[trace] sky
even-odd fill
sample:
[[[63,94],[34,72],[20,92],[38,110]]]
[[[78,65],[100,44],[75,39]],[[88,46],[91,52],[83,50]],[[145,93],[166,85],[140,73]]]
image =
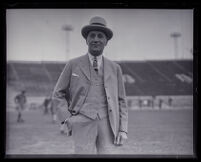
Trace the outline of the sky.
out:
[[[7,45],[7,61],[65,61],[86,54],[88,47],[84,38],[82,37],[81,32],[82,27],[89,24],[90,19],[94,16],[102,16],[106,21],[108,26],[113,32],[113,38],[108,43],[104,51],[104,56],[112,60],[118,61],[127,60],[161,60],[184,59],[192,59],[193,37],[193,10],[187,9],[172,10],[166,9],[8,9],[6,13]],[[176,39],[170,36],[174,31],[182,35]],[[62,28],[67,25],[72,27],[72,31],[66,31]]]

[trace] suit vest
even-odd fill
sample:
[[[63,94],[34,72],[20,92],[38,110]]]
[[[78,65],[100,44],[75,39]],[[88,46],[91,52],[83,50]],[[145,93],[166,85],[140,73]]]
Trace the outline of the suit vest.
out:
[[[104,85],[104,75],[103,66],[101,66],[98,72],[98,73],[94,70],[91,64],[90,65],[90,82],[91,82],[88,94],[84,103],[80,111],[80,113],[92,119],[96,119],[98,117],[101,119],[107,116],[108,114],[107,107],[107,100]]]

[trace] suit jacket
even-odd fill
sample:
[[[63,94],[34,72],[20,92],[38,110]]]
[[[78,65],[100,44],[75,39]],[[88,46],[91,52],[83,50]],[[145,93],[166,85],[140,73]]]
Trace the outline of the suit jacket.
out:
[[[85,55],[80,57],[70,60],[66,65],[61,74],[58,80],[53,93],[53,98],[56,102],[56,106],[61,107],[67,107],[70,113],[74,115],[78,114],[87,96],[88,91],[91,83],[90,80],[90,71],[89,66],[90,62],[88,56],[89,55]],[[128,118],[128,111],[126,103],[124,83],[123,84],[122,72],[120,66],[114,62],[111,61],[104,57],[103,56],[104,68],[104,85],[107,99],[108,103],[108,107],[109,119],[114,136],[116,137],[118,132],[121,131],[127,132]]]

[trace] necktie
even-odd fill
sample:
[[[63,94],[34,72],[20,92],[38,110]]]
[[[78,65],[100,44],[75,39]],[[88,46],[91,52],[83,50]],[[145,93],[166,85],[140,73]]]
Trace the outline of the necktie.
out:
[[[98,66],[97,61],[97,57],[94,57],[93,63],[93,67],[96,72],[98,72]]]

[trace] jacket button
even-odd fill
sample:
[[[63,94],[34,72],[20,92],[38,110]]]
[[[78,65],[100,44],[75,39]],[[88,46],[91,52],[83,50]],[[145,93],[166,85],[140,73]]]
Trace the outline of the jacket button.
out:
[[[112,109],[110,109],[109,112],[112,112]]]
[[[72,112],[72,115],[75,115],[76,113],[76,111],[74,109]]]
[[[108,97],[108,99],[109,101],[110,97]]]

